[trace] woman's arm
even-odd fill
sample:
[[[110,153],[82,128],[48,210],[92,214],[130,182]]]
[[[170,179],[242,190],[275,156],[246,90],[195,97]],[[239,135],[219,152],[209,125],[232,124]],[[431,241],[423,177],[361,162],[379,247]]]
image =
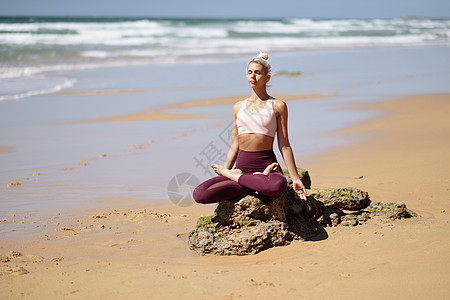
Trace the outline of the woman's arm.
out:
[[[232,143],[229,150],[227,154],[226,160],[224,164],[224,168],[230,169],[232,168],[236,160],[238,151],[239,150],[238,135],[236,121],[237,117],[237,113],[239,109],[243,102],[244,101],[240,101],[236,103],[235,103],[233,107],[232,114],[233,121],[232,126]]]
[[[278,146],[283,158],[288,171],[292,179],[296,197],[302,200],[306,200],[306,191],[304,186],[299,177],[292,149],[289,142],[287,125],[288,115],[287,105],[283,101],[279,100],[275,100],[274,104],[274,108],[277,115],[277,126]]]

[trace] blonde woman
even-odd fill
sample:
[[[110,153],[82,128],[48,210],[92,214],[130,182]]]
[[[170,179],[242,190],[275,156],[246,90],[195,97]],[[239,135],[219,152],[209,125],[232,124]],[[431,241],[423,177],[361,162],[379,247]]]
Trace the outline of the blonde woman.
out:
[[[235,103],[233,107],[232,144],[228,152],[224,166],[213,163],[212,168],[219,176],[214,177],[200,184],[193,192],[193,197],[196,202],[204,204],[229,200],[246,193],[253,192],[272,197],[279,197],[286,191],[287,182],[282,173],[273,150],[273,145],[276,135],[279,149],[289,173],[293,181],[293,188],[298,199],[306,200],[306,190],[299,177],[296,166],[292,149],[289,142],[287,125],[288,113],[286,103],[270,96],[267,92],[267,84],[271,77],[271,67],[269,63],[267,54],[262,53],[252,58],[247,65],[247,79],[253,93],[246,99]],[[236,164],[234,169],[231,168]]]

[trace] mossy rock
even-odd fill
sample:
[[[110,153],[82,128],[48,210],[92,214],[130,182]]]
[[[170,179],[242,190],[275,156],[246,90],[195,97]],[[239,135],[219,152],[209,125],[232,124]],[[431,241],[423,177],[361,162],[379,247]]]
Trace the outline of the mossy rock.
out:
[[[297,167],[297,169],[300,179],[307,190],[311,188],[311,179],[308,171],[304,169]],[[288,187],[291,188],[292,188],[292,180],[287,169],[288,168],[282,167],[282,170],[283,174],[286,178],[288,183]]]
[[[395,220],[396,219],[409,218],[418,216],[416,213],[406,207],[405,203],[399,202],[392,202],[382,201],[380,202],[372,203],[367,207],[367,211],[375,215],[382,216]]]
[[[323,204],[313,199],[306,201],[300,201],[286,192],[283,196],[269,199],[265,196],[254,193],[242,196],[234,201],[225,201],[218,204],[213,215],[199,218],[196,228],[190,232],[188,239],[190,248],[201,255],[208,253],[218,255],[243,255],[254,254],[272,247],[289,245],[293,239],[304,240],[309,240],[317,235],[317,218],[322,214]]]
[[[316,189],[312,189],[307,192],[309,196],[311,196],[328,206],[334,205],[339,209],[356,211],[368,207],[371,202],[370,198],[368,193],[359,189],[350,187],[346,187],[344,188],[336,188]]]
[[[196,227],[198,228],[203,226],[204,225],[208,223],[211,223],[212,221],[217,215],[215,212],[213,215],[209,216],[201,216],[197,221]]]

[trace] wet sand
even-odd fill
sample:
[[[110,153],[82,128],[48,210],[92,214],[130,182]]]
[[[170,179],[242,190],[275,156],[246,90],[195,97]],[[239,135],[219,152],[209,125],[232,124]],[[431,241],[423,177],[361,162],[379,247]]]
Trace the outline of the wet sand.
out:
[[[231,105],[249,96],[247,95],[236,95],[230,96],[188,101],[178,102],[159,106],[153,109],[151,109],[134,113],[98,118],[87,119],[68,122],[71,124],[84,124],[95,123],[118,122],[142,122],[151,121],[172,120],[201,118],[206,118],[211,117],[206,114],[192,113],[170,112],[167,110],[179,110],[202,107]],[[275,94],[273,96],[287,102],[309,99],[321,99],[332,97],[327,95],[317,94]],[[114,94],[128,93],[128,91],[119,91],[113,90],[111,91],[101,91],[101,94]],[[88,90],[81,94],[90,94]],[[95,94],[100,94],[98,91],[91,91]],[[141,91],[132,91],[138,93]]]
[[[146,122],[153,121],[170,120],[191,119],[204,117],[208,117],[204,114],[186,113],[175,113],[159,111],[147,111],[145,112],[140,112],[129,114],[114,116],[99,118],[88,119],[76,121],[68,122],[68,124],[84,124],[118,122]]]
[[[450,94],[430,94],[361,105],[348,104],[355,109],[384,111],[382,115],[340,131],[327,134],[361,137],[358,143],[334,149],[305,161],[301,165],[310,171],[314,187],[353,186],[368,191],[373,201],[401,201],[421,215],[417,218],[388,222],[374,219],[362,226],[327,228],[328,239],[310,242],[294,242],[290,246],[273,248],[252,256],[234,257],[199,256],[189,251],[186,238],[199,216],[210,215],[215,207],[194,205],[182,208],[169,203],[145,207],[134,205],[118,205],[97,209],[87,208],[67,214],[56,214],[49,218],[11,214],[4,223],[28,224],[41,229],[39,236],[3,240],[0,246],[0,255],[5,255],[0,264],[0,288],[5,298],[46,299],[75,298],[108,298],[112,299],[135,298],[170,299],[176,297],[187,299],[246,299],[250,298],[273,299],[446,299],[450,280],[450,243],[449,170]],[[117,199],[111,199],[110,203],[125,203]]]
[[[4,145],[0,146],[0,155],[3,154],[5,154],[14,153],[16,150],[14,146],[2,146]]]
[[[246,94],[238,95],[205,99],[190,101],[186,101],[174,103],[167,105],[161,106],[162,109],[184,109],[189,108],[209,106],[213,106],[232,105],[237,102],[247,98],[250,95]],[[315,99],[326,98],[330,97],[329,95],[319,94],[276,94],[278,93],[272,94],[271,92],[271,96],[278,99],[281,99],[286,102],[293,101],[303,100],[308,99]]]

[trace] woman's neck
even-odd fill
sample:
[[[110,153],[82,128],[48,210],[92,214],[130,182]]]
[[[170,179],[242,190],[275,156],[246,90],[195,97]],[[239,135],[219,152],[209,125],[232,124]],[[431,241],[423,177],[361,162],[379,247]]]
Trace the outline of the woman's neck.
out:
[[[257,90],[253,89],[253,91],[249,99],[253,101],[256,100],[266,100],[270,98],[270,97],[265,88],[261,90]]]

